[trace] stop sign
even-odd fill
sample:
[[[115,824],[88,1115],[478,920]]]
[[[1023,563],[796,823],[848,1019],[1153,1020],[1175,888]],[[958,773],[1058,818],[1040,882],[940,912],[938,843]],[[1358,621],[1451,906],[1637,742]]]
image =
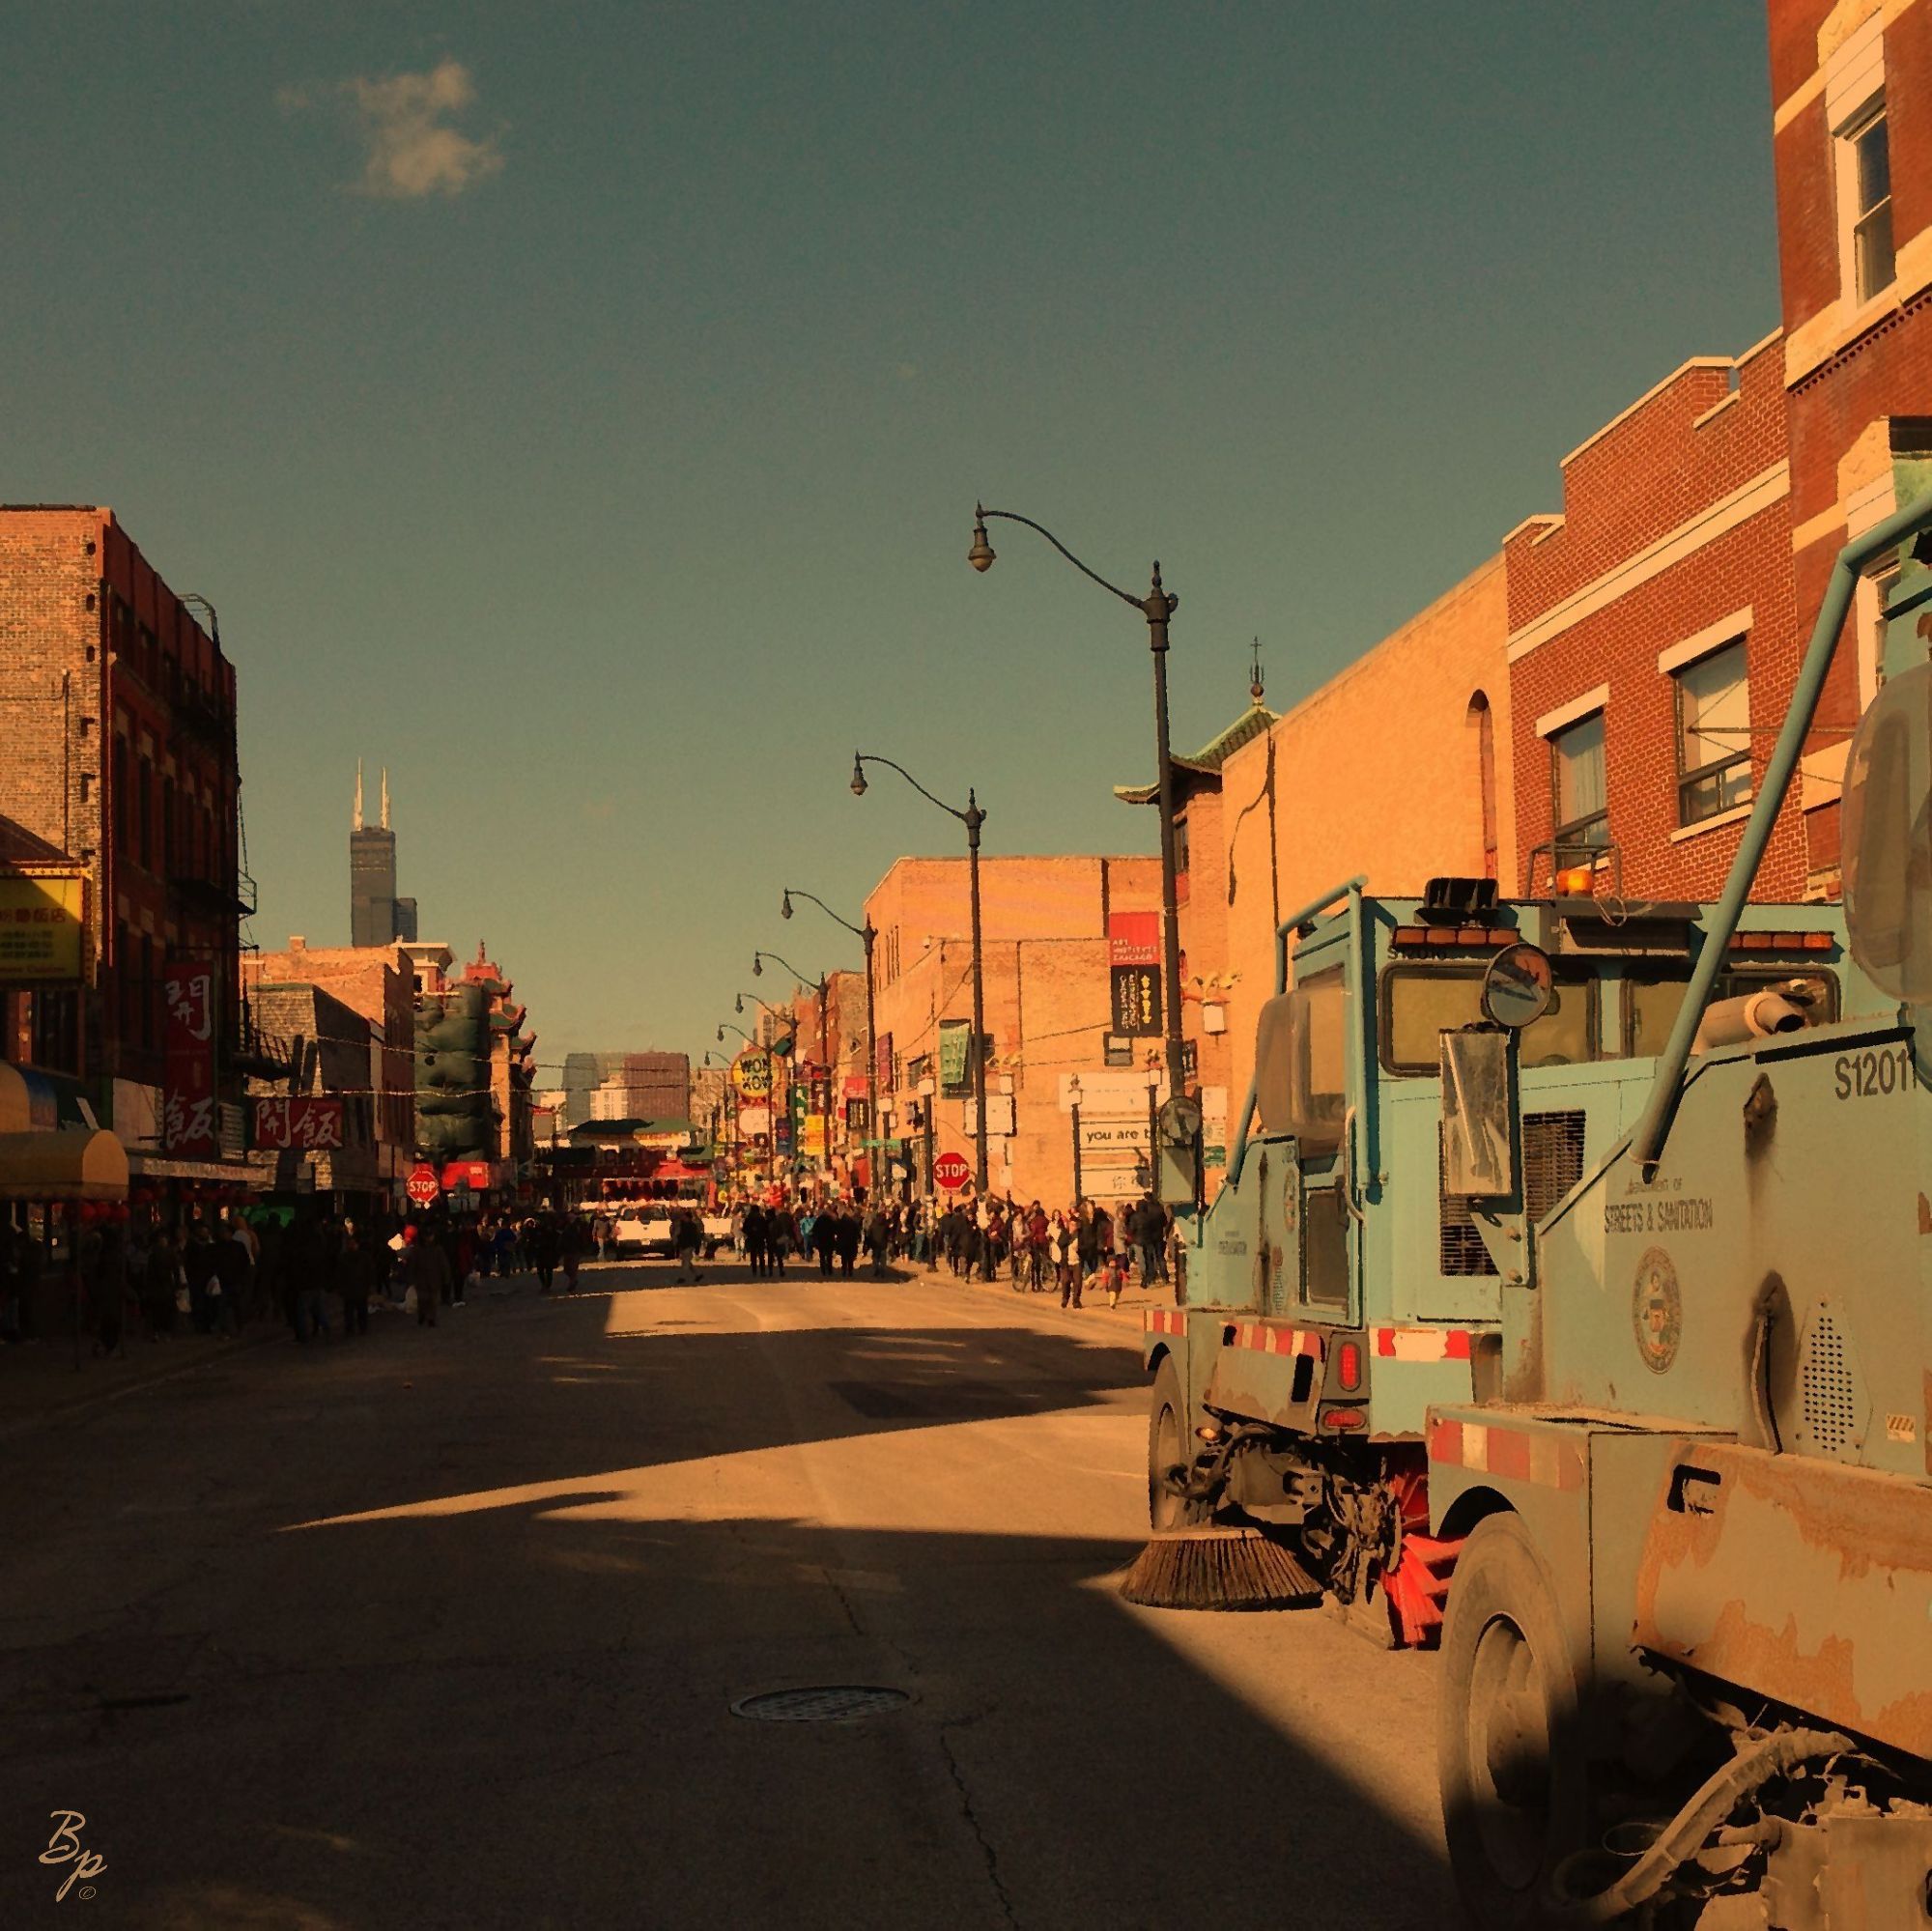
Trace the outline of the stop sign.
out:
[[[933,1180],[938,1187],[950,1193],[956,1193],[968,1185],[972,1173],[971,1165],[964,1155],[956,1151],[950,1151],[941,1154],[934,1159],[932,1170]]]
[[[415,1166],[406,1181],[406,1192],[411,1201],[420,1207],[428,1207],[434,1204],[441,1189],[435,1170],[426,1164]]]

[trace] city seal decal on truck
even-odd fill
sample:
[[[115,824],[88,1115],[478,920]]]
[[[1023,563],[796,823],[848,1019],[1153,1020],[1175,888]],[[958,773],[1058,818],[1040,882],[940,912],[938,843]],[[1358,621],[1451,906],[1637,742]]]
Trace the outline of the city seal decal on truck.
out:
[[[1647,1368],[1660,1375],[1669,1372],[1677,1353],[1682,1332],[1682,1293],[1671,1259],[1665,1250],[1654,1246],[1646,1249],[1637,1266],[1633,1306],[1633,1320],[1638,1349]]]

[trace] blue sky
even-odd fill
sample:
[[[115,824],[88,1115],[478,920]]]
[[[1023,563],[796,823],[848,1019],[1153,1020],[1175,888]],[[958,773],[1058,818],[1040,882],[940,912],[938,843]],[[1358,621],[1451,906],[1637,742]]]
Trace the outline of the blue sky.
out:
[[[577,1046],[705,1046],[760,945],[812,967],[857,962],[835,925],[778,922],[780,887],[798,884],[848,911],[898,852],[952,849],[957,829],[905,788],[845,789],[855,745],[897,757],[943,796],[979,786],[989,852],[1151,849],[1153,821],[1108,795],[1153,765],[1145,627],[1023,531],[994,529],[1002,563],[982,580],[964,564],[975,497],[1038,518],[1105,575],[1137,588],[1155,554],[1179,598],[1172,661],[1177,743],[1205,742],[1244,702],[1248,639],[1262,636],[1270,702],[1300,696],[1477,563],[1524,514],[1558,506],[1558,458],[1690,354],[1736,353],[1776,324],[1764,13],[1756,0],[1535,4],[771,4],[408,6],[201,0],[20,11],[0,77],[0,353],[7,376],[0,497],[109,502],[173,585],[212,597],[242,681],[244,806],[263,943],[347,941],[346,835],[355,757],[391,769],[406,891],[460,953],[485,939],[529,1003],[544,1062]]]

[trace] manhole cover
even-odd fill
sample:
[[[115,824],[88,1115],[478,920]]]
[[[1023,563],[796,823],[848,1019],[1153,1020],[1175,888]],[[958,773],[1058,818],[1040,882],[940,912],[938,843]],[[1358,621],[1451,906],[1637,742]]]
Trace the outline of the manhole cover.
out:
[[[852,1686],[829,1686],[762,1692],[735,1700],[730,1707],[734,1715],[753,1719],[781,1722],[833,1722],[860,1720],[902,1706],[912,1700],[907,1692],[888,1688]]]

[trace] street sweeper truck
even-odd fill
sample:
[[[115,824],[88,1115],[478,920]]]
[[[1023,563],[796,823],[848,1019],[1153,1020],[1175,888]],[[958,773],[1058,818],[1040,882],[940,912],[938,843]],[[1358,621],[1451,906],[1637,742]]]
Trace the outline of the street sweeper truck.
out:
[[[1437,881],[1419,901],[1382,901],[1351,883],[1288,920],[1226,1188],[1191,1231],[1184,1303],[1149,1317],[1151,1544],[1127,1584],[1138,1600],[1240,1604],[1329,1598],[1391,1639],[1440,1642],[1438,1762],[1452,1869],[1478,1923],[1829,1927],[1923,1924],[1932,1914],[1932,501],[1919,501],[1842,551],[1721,897],[1713,907],[1635,902],[1586,890],[1505,905],[1480,881]],[[1750,884],[1800,764],[1855,583],[1887,576],[1886,683],[1852,740],[1843,780],[1844,908],[1749,905]]]

